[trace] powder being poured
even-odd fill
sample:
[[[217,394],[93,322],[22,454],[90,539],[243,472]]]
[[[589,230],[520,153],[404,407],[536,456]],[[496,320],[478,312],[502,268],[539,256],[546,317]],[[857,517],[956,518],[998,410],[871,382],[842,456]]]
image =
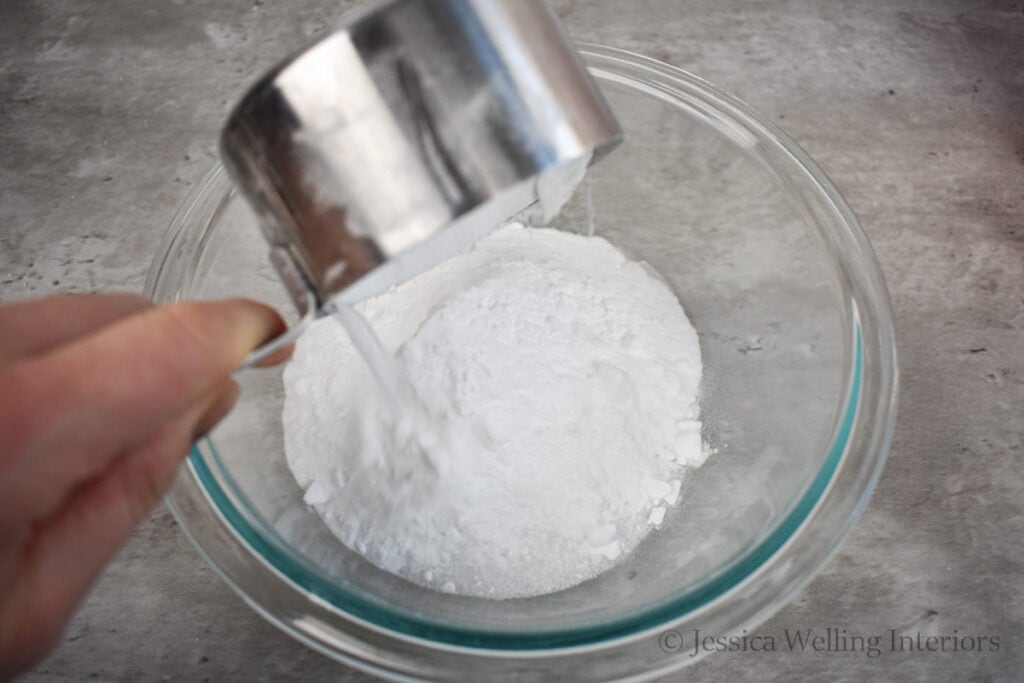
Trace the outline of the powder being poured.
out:
[[[397,412],[386,405],[364,363],[334,320],[319,321],[301,337],[285,376],[284,420],[287,461],[310,504],[340,540],[378,566],[427,587],[469,595],[502,598],[538,595],[573,586],[606,570],[638,544],[676,502],[685,468],[703,463],[698,400],[701,366],[698,338],[673,293],[645,265],[630,261],[604,239],[515,225],[503,227],[468,250],[428,272],[357,307],[395,356],[404,378],[405,409]]]

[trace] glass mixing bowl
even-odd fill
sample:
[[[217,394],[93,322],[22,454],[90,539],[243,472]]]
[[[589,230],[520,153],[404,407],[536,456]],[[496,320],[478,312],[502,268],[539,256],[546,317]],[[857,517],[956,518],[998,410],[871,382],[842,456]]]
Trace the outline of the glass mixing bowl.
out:
[[[888,298],[876,260],[852,213],[827,178],[790,139],[739,102],[689,74],[643,57],[603,47],[583,46],[582,53],[626,131],[626,143],[595,167],[554,226],[603,236],[632,257],[647,261],[674,289],[699,333],[705,369],[702,400],[703,438],[717,451],[704,466],[687,474],[680,503],[634,552],[605,574],[570,589],[541,597],[497,601],[434,592],[377,568],[337,541],[303,497],[285,462],[281,421],[283,390],[281,369],[241,371],[242,399],[230,417],[195,448],[167,500],[176,518],[209,563],[259,613],[298,639],[339,660],[386,677],[440,679],[546,678],[603,679],[660,673],[692,662],[693,634],[723,635],[754,627],[792,598],[829,559],[862,513],[884,464],[894,422],[896,379],[894,339]],[[175,219],[150,271],[146,291],[159,302],[244,294],[289,311],[289,301],[273,270],[253,215],[219,166],[197,187]]]

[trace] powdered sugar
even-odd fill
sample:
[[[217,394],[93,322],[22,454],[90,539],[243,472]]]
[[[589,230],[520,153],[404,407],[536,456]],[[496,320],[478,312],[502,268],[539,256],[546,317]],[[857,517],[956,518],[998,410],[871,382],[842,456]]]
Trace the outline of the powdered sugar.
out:
[[[355,307],[371,324],[403,373],[404,410],[396,413],[378,393],[368,369],[334,320],[319,321],[302,336],[286,373],[285,440],[288,463],[311,504],[341,541],[380,567],[437,590],[498,598],[543,594],[571,586],[602,572],[635,547],[677,501],[685,468],[703,463],[698,400],[701,366],[697,336],[672,292],[643,265],[630,261],[603,239],[511,224],[430,271]]]

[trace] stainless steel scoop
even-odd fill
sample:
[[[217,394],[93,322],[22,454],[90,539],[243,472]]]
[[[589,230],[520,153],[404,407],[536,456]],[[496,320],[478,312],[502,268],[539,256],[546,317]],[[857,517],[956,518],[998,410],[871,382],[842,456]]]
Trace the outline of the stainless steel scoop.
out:
[[[248,362],[258,362],[293,340],[308,320],[322,313],[335,297],[354,303],[435,265],[538,199],[548,186],[570,182],[621,139],[621,129],[545,0],[396,0],[376,6],[274,68],[245,95],[229,117],[221,136],[221,154],[238,187],[256,210],[275,266],[304,319],[281,337],[253,353]]]

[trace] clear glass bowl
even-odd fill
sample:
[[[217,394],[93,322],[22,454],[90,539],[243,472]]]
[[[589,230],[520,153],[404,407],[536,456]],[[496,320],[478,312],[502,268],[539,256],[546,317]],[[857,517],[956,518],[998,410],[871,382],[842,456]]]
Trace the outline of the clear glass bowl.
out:
[[[352,665],[387,677],[441,679],[549,678],[602,679],[660,673],[691,662],[693,631],[714,635],[752,628],[784,605],[821,569],[860,516],[880,473],[889,446],[895,415],[896,361],[889,301],[876,260],[855,218],[828,179],[792,141],[745,106],[691,75],[646,58],[604,47],[584,46],[581,51],[627,132],[625,144],[595,167],[556,225],[580,233],[592,228],[631,256],[649,262],[674,288],[700,335],[705,368],[702,404],[705,438],[718,452],[685,480],[681,502],[640,546],[611,571],[576,587],[543,597],[498,601],[437,593],[378,569],[338,542],[308,507],[284,460],[281,422],[283,391],[280,369],[241,372],[242,400],[231,416],[194,450],[167,500],[177,519],[212,567],[262,615],[306,644]],[[270,265],[253,215],[218,167],[195,190],[175,219],[151,269],[146,290],[157,302],[244,294],[286,310],[292,308]]]

